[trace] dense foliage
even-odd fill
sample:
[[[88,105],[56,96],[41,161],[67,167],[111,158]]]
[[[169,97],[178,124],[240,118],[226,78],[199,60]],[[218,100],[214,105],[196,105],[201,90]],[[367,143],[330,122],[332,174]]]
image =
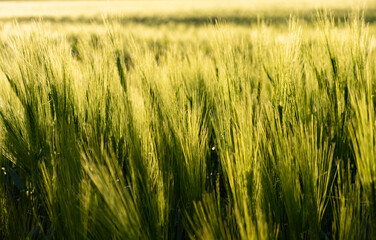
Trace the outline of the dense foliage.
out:
[[[104,20],[104,26],[89,28],[57,28],[43,22],[27,27],[17,25],[1,38],[0,53],[0,174],[0,239],[11,239],[185,239],[364,239],[376,236],[376,97],[376,43],[362,17],[356,14],[340,24],[322,13],[314,25],[308,26],[291,17],[288,29],[274,27],[261,22],[252,27],[223,24],[195,27],[171,25],[158,28],[139,25],[122,25]]]

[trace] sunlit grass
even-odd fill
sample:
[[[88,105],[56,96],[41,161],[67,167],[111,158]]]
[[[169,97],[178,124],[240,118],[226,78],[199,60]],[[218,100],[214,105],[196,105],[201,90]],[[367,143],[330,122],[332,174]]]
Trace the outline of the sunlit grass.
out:
[[[158,27],[131,22],[125,24],[110,17],[103,17],[100,23],[85,23],[74,25],[62,22],[6,23],[2,26],[0,44],[0,238],[11,239],[197,239],[373,239],[376,224],[375,203],[375,105],[376,53],[372,26],[366,24],[362,14],[356,11],[340,23],[325,13],[318,13],[313,24],[296,17],[285,18],[285,25],[273,25],[261,20],[251,26],[219,22],[199,26],[183,23],[164,25]]]

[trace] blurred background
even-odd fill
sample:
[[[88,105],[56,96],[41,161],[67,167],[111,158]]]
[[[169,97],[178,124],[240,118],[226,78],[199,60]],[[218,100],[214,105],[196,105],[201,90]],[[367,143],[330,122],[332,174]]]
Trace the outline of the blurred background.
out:
[[[239,24],[248,24],[256,21],[261,18],[272,23],[278,23],[285,20],[291,13],[304,20],[311,21],[315,16],[318,9],[329,9],[338,17],[344,16],[355,8],[366,9],[367,13],[365,17],[367,22],[371,22],[375,21],[375,15],[376,1],[372,0],[355,1],[353,0],[320,0],[316,1],[312,0],[270,0],[226,1],[222,0],[218,1],[210,0],[201,1],[197,0],[190,1],[184,0],[180,1],[158,0],[136,1],[0,1],[0,21],[12,21],[15,19],[22,21],[42,18],[48,21],[100,21],[105,16],[111,15],[126,21],[130,21],[151,24],[162,24],[168,22],[179,22],[197,24],[205,24],[216,19]]]

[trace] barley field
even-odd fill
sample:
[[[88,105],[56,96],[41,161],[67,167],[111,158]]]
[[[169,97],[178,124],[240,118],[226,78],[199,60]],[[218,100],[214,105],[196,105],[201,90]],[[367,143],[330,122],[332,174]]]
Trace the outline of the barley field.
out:
[[[294,239],[376,239],[376,2],[287,0],[249,1],[155,1],[0,1],[0,239]]]

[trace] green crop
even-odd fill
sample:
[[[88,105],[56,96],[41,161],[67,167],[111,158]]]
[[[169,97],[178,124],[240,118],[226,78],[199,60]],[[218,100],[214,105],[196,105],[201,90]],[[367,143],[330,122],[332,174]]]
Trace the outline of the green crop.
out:
[[[122,25],[120,21],[104,18],[103,22],[76,26],[45,22],[5,25],[0,37],[0,239],[300,239],[373,239],[376,232],[376,135],[375,102],[376,56],[372,25],[366,24],[362,14],[354,13],[341,22],[325,13],[319,13],[312,25],[291,16],[287,26],[277,26],[261,21],[251,26],[221,23],[194,26],[188,24],[164,25],[160,28],[134,23]]]

